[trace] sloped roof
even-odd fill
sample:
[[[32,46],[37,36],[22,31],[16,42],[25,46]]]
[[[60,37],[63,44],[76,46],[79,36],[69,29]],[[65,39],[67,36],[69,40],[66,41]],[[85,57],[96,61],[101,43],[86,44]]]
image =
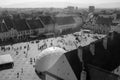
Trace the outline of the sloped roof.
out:
[[[49,16],[39,16],[39,17],[44,24],[46,25],[53,24],[53,19]]]
[[[5,23],[4,24],[2,20],[0,23],[0,32],[7,32],[8,31],[7,27]]]
[[[27,24],[25,19],[15,19],[13,20],[15,27],[18,31],[29,30],[29,28]]]
[[[59,25],[64,25],[71,24],[75,23],[75,21],[72,16],[65,16],[63,17],[55,17],[55,22]]]
[[[115,18],[120,19],[120,14],[117,14],[117,17]]]
[[[13,24],[12,20],[10,18],[6,17],[7,18],[4,18],[5,23],[8,29],[9,30],[14,27]]]
[[[13,24],[11,19],[10,18],[6,16],[7,17],[0,17],[0,32],[6,32],[12,28],[13,28]]]
[[[110,18],[98,17],[96,21],[98,23],[96,24],[108,25],[108,26],[112,24],[112,20],[114,19]]]
[[[29,24],[31,29],[44,28],[44,27],[40,20],[29,19],[31,20],[27,20],[28,24]]]
[[[1,22],[0,25],[0,34],[2,31],[1,26]]]
[[[3,31],[2,27],[2,23],[0,21],[0,33],[4,32]]]

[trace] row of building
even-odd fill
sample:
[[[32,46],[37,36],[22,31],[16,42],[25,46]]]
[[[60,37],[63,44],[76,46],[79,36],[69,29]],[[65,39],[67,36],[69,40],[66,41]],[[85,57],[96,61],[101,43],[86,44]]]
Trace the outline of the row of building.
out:
[[[35,18],[12,18],[8,16],[0,18],[0,38],[2,41],[6,39],[11,38],[22,39],[23,37],[32,35],[36,33],[36,35],[39,35],[47,33],[61,32],[63,30],[69,28],[74,28],[76,25],[75,19],[71,16],[58,17],[54,17],[54,18],[50,16],[39,16]]]

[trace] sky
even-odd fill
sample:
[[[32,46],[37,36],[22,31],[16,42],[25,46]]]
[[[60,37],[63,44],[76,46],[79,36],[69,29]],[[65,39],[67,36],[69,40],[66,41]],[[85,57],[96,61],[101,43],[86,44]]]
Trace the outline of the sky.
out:
[[[3,7],[38,7],[36,6],[40,7],[38,6],[40,3],[41,7],[46,7],[47,4],[48,8],[50,5],[50,7],[53,6],[56,7],[54,6],[58,7],[56,6],[60,7],[60,5],[63,6],[69,5],[69,4],[73,5],[77,4],[79,7],[79,4],[90,5],[95,5],[107,3],[117,3],[120,2],[120,0],[0,0],[0,6]],[[113,6],[112,4],[110,5]]]

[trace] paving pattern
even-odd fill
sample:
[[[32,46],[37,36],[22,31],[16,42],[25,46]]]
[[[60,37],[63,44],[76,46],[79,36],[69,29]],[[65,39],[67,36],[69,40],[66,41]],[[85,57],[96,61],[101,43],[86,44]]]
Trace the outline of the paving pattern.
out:
[[[41,51],[51,46],[54,46],[62,48],[66,50],[66,51],[70,51],[79,47],[79,46],[83,46],[87,45],[92,42],[96,40],[104,37],[106,35],[90,34],[83,34],[80,32],[75,32],[77,33],[65,35],[60,37],[52,38],[42,40],[38,40],[22,43],[18,43],[13,45],[1,46],[0,49],[0,55],[8,54],[12,54],[11,55],[14,61],[14,65],[13,69],[9,69],[1,71],[0,72],[0,80],[42,80],[36,75],[34,66],[37,58],[38,58],[38,55],[41,55],[42,57]],[[95,38],[96,37],[98,38]]]

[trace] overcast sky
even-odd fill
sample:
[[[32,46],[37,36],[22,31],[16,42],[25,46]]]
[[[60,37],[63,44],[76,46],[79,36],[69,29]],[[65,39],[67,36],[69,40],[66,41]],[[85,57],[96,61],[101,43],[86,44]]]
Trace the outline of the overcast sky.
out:
[[[120,0],[0,0],[0,5],[1,7],[5,7],[9,6],[9,7],[13,5],[16,6],[19,4],[22,4],[18,6],[20,6],[24,7],[22,6],[27,7],[25,5],[29,5],[29,8],[31,4],[32,5],[31,7],[32,7],[36,6],[34,5],[33,4],[38,3],[42,4],[43,2],[43,4],[47,2],[48,3],[48,2],[52,3],[53,2],[54,3],[54,6],[56,2],[56,6],[60,3],[58,2],[63,3],[70,3],[79,4],[77,3],[82,4],[87,4],[92,5],[96,4],[109,3],[120,2]],[[49,5],[46,6],[52,6],[53,4],[49,4]],[[45,6],[43,5],[42,5],[43,7]],[[30,3],[34,3],[32,4]],[[22,5],[23,3],[24,5]],[[66,4],[64,4],[64,5],[65,5]]]

